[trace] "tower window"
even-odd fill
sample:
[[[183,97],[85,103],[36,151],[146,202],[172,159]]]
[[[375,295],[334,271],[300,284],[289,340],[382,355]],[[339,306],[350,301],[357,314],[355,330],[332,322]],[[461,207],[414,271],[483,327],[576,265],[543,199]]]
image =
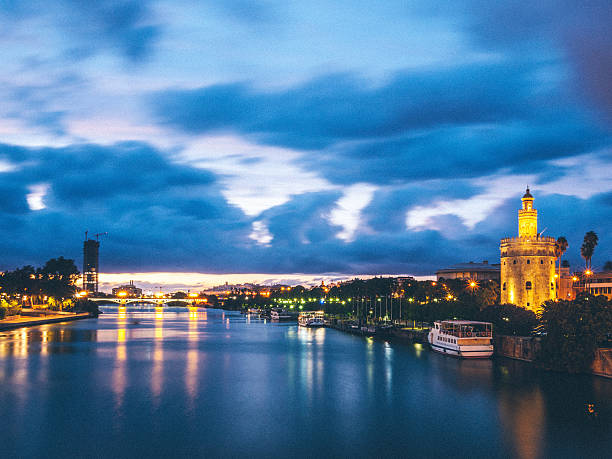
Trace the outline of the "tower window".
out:
[[[515,260],[514,259],[513,264],[516,264],[518,262]]]
[[[526,290],[530,290],[532,289],[532,285],[531,281],[526,281]]]
[[[552,281],[551,284],[551,290],[554,290],[554,285]]]
[[[541,258],[540,263],[543,264],[544,264],[544,262]]]
[[[527,263],[528,264],[530,264],[530,260],[528,258]]]
[[[505,292],[506,288],[506,282],[504,282],[503,285],[503,289]]]
[[[527,306],[530,306],[530,303],[528,301]]]

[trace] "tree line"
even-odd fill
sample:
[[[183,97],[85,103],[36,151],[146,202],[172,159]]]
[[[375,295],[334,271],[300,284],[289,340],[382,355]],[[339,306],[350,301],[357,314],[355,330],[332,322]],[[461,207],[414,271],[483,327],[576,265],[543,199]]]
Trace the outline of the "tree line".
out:
[[[58,305],[73,297],[77,289],[76,284],[80,274],[73,260],[61,257],[48,260],[42,267],[34,267],[30,265],[0,273],[0,294],[4,308],[15,308],[22,305],[30,306],[44,304],[53,306]]]

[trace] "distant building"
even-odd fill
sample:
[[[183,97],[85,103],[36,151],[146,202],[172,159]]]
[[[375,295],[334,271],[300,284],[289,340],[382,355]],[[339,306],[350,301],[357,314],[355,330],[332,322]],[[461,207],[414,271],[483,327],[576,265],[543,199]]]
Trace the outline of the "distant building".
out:
[[[98,240],[86,239],[83,246],[83,289],[91,293],[98,293],[99,260],[99,248],[100,244]]]
[[[115,296],[126,297],[133,298],[142,296],[142,289],[136,287],[131,279],[130,284],[122,285],[112,289],[112,294]]]
[[[590,293],[594,295],[605,295],[610,301],[612,298],[612,271],[605,271],[607,272],[593,273],[592,275],[588,276],[585,282],[586,290]]]
[[[518,212],[519,237],[511,237],[502,239],[500,243],[501,263],[501,303],[510,303],[536,312],[545,301],[556,299],[555,264],[556,259],[555,250],[556,239],[549,237],[542,237],[537,231],[537,210],[533,208],[533,198],[528,188],[522,199],[522,207]]]
[[[448,268],[442,269],[436,272],[437,280],[448,279],[470,279],[479,281],[482,280],[500,280],[500,264],[489,264],[487,260],[480,263],[476,263],[472,262],[459,264],[454,265]]]
[[[557,291],[558,299],[572,300],[575,299],[576,294],[576,290],[574,286],[575,282],[577,278],[570,271],[570,266],[561,266],[560,271],[561,269],[560,276],[557,280]]]

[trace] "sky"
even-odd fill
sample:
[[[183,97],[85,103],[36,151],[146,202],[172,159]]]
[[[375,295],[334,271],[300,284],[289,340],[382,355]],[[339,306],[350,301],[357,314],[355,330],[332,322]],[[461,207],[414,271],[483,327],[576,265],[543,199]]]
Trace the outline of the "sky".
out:
[[[111,0],[94,2],[5,0],[0,7],[0,270],[41,263],[61,255],[75,259],[81,268],[83,232],[102,233],[100,267],[109,284],[136,277],[152,284],[196,286],[207,274],[235,279],[300,280],[382,274],[431,275],[438,269],[466,261],[499,261],[499,238],[517,234],[517,210],[527,184],[531,189],[544,235],[569,239],[566,257],[577,270],[581,266],[580,247],[585,231],[594,230],[601,238],[592,262],[596,269],[612,258],[612,39],[612,7],[608,0],[515,2],[463,1],[279,1]]]

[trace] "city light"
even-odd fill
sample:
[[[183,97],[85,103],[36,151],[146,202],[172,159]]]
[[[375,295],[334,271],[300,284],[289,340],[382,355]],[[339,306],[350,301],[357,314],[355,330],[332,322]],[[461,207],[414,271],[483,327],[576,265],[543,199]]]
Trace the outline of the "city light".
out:
[[[119,291],[117,294],[118,297],[125,297],[127,296],[127,292],[125,291]]]

